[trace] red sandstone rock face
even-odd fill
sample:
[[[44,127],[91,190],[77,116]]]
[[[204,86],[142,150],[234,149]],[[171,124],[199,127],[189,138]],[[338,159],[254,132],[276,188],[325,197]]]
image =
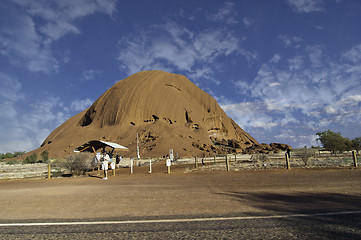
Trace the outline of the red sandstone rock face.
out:
[[[237,125],[233,120],[229,118],[212,97],[199,88],[184,76],[160,71],[154,70],[137,73],[117,83],[96,100],[90,108],[72,117],[52,132],[37,151],[41,152],[47,150],[52,157],[63,157],[72,153],[75,148],[90,140],[104,140],[118,143],[131,149],[124,156],[136,156],[136,134],[139,134],[140,153],[142,157],[161,157],[165,155],[172,149],[181,157],[192,156],[212,155],[216,153],[239,152],[251,147],[260,145],[257,141]]]

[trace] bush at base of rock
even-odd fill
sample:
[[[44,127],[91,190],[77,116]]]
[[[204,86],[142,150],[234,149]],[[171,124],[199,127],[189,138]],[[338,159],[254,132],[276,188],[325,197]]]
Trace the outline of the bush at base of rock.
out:
[[[94,158],[94,155],[89,153],[76,153],[72,155],[71,155],[62,163],[64,168],[65,168],[73,174],[71,175],[83,175],[92,168],[91,163]]]
[[[33,164],[37,162],[37,154],[35,153],[31,155],[26,157],[26,159],[22,162],[25,164]]]

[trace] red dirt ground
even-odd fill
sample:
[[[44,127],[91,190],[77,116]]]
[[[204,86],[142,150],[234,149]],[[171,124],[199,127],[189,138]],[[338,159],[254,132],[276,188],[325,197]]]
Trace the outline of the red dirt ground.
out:
[[[116,169],[116,176],[112,176],[109,170],[109,178],[106,182],[95,171],[91,177],[79,177],[50,179],[14,180],[0,181],[0,217],[3,221],[20,220],[100,218],[149,217],[198,215],[213,216],[249,214],[279,214],[307,212],[320,212],[354,210],[361,210],[361,169],[312,169],[270,170],[227,172],[198,172],[184,173],[186,165],[173,166],[171,174],[167,174],[166,166],[162,163],[153,166],[153,173],[148,175],[149,167],[136,167],[132,176],[129,169]]]

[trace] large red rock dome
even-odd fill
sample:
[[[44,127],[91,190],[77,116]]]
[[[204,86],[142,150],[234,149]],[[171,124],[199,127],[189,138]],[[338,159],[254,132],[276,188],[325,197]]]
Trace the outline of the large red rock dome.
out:
[[[63,157],[72,153],[75,148],[91,140],[102,140],[119,143],[131,149],[124,155],[136,157],[136,135],[139,134],[139,142],[141,157],[160,157],[166,155],[171,148],[181,156],[190,156],[211,155],[218,153],[240,151],[253,146],[259,145],[257,141],[239,127],[233,120],[229,118],[212,97],[199,88],[184,76],[160,71],[154,70],[140,72],[118,82],[94,102],[91,107],[69,119],[50,134],[37,151],[41,152],[47,150],[52,157]]]

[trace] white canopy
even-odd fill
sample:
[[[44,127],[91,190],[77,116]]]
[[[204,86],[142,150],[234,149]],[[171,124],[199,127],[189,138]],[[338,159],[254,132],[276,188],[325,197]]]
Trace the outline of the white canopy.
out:
[[[113,150],[116,149],[127,150],[129,149],[119,144],[111,142],[96,140],[92,140],[78,147],[74,150],[74,152],[91,151],[97,151],[97,150],[102,148],[109,147],[113,149]]]

